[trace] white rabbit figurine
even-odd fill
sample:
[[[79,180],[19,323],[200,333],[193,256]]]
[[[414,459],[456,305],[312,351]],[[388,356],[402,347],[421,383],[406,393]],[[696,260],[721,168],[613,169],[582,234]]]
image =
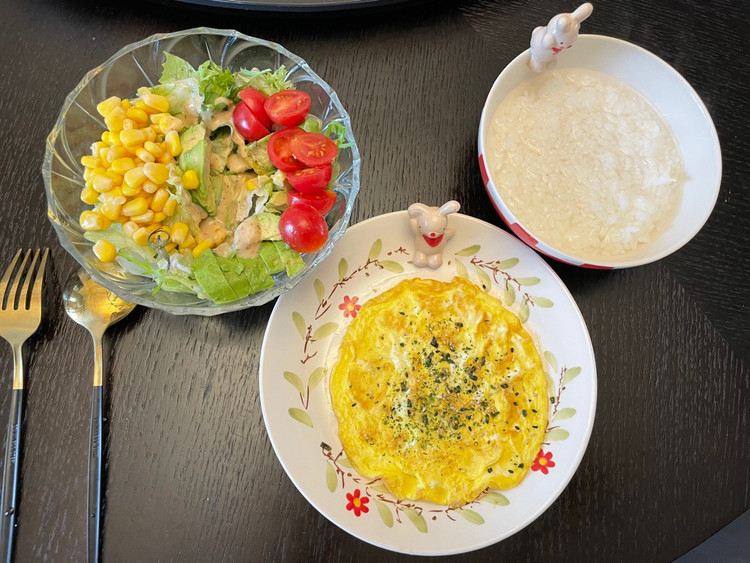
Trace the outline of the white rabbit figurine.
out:
[[[571,47],[578,36],[581,22],[590,16],[593,10],[592,3],[584,3],[573,12],[558,14],[551,19],[546,27],[540,26],[533,30],[530,45],[530,56],[529,66],[531,70],[538,73],[553,68],[556,63],[556,55],[561,51]]]
[[[440,207],[431,207],[421,203],[415,203],[409,206],[408,213],[412,230],[415,236],[415,251],[412,262],[415,266],[420,267],[428,266],[434,269],[440,268],[442,261],[442,251],[446,242],[455,235],[455,229],[448,225],[447,215],[458,212],[460,205],[457,201],[452,200],[447,202]]]

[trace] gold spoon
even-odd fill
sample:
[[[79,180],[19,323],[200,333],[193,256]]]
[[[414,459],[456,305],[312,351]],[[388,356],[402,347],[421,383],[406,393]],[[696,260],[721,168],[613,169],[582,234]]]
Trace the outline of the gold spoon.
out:
[[[98,562],[100,550],[101,508],[102,447],[103,419],[103,369],[102,338],[107,328],[123,318],[132,311],[135,305],[124,300],[92,280],[87,272],[80,270],[67,281],[63,291],[63,301],[66,312],[75,322],[85,327],[91,333],[94,343],[94,370],[91,417],[88,476],[88,500],[87,553],[89,562]]]

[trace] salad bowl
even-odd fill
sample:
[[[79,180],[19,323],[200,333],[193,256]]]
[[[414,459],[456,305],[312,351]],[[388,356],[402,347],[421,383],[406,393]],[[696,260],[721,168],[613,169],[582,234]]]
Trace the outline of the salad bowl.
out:
[[[94,280],[127,301],[177,314],[215,315],[265,304],[292,288],[329,255],[348,225],[359,188],[360,159],[349,116],[334,90],[302,59],[276,43],[248,36],[233,30],[194,28],[175,33],[157,34],[124,47],[104,63],[87,73],[65,100],[56,123],[48,137],[42,172],[44,178],[48,207],[48,216],[62,245]],[[330,185],[335,197],[335,203],[325,216],[328,237],[324,245],[317,250],[299,255],[303,262],[295,271],[283,270],[272,275],[273,285],[237,299],[217,302],[198,292],[167,290],[151,278],[136,273],[118,258],[109,262],[101,261],[95,253],[93,240],[79,223],[80,214],[91,207],[80,199],[86,182],[81,158],[90,153],[92,144],[100,139],[107,127],[96,107],[103,101],[115,97],[125,100],[135,97],[138,88],[158,85],[168,53],[178,57],[196,69],[208,61],[234,73],[247,69],[269,69],[273,74],[283,68],[283,79],[295,89],[306,92],[310,98],[310,114],[319,118],[322,131],[331,126],[338,134],[340,142],[336,170]]]

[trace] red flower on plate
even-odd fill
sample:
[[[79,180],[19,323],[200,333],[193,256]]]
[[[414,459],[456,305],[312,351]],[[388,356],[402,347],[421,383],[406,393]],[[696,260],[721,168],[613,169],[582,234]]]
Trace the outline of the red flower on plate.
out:
[[[552,452],[544,452],[544,450],[540,450],[538,453],[536,458],[531,467],[531,471],[541,471],[545,475],[549,474],[549,469],[555,467],[555,462],[551,460],[553,456]]]
[[[347,493],[346,496],[348,503],[345,508],[349,511],[353,511],[355,516],[359,517],[362,513],[366,513],[370,510],[367,504],[370,499],[366,496],[361,498],[359,489],[355,489],[353,493]]]
[[[350,317],[355,318],[357,314],[361,308],[361,304],[357,304],[358,298],[356,296],[351,298],[345,295],[343,303],[339,304],[339,309],[343,311],[344,317]]]

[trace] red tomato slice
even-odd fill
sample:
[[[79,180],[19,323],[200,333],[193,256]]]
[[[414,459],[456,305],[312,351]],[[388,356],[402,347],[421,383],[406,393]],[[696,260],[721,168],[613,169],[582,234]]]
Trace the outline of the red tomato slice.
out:
[[[266,98],[264,94],[255,88],[249,87],[240,91],[239,95],[242,100],[250,109],[254,115],[267,129],[271,129],[273,122],[268,116],[264,108]]]
[[[285,126],[292,126],[300,124],[310,110],[311,100],[310,96],[305,92],[297,90],[283,90],[273,94],[264,102],[264,109],[273,122]]]
[[[291,143],[291,150],[293,155],[301,162],[310,167],[318,167],[328,164],[334,160],[338,153],[338,148],[334,142],[328,137],[320,133],[306,132],[296,136]]]
[[[324,190],[328,185],[331,179],[332,171],[332,167],[329,163],[321,167],[309,168],[304,168],[300,170],[288,173],[287,178],[292,187],[301,192],[309,193]]]
[[[306,204],[298,204],[289,206],[282,214],[279,221],[279,228],[282,240],[295,250],[302,253],[308,253],[315,252],[323,246],[328,239],[328,228],[324,218],[315,208]]]
[[[290,145],[295,136],[304,133],[302,129],[295,127],[291,127],[274,132],[269,139],[267,149],[268,155],[271,162],[276,168],[285,172],[291,172],[304,168],[304,164],[300,162],[293,156]]]
[[[333,207],[336,201],[336,194],[330,190],[325,190],[309,193],[304,193],[294,190],[289,190],[287,194],[289,205],[307,204],[315,208],[321,215],[326,215]]]
[[[249,141],[255,141],[267,136],[270,132],[255,116],[248,106],[243,103],[238,103],[233,112],[233,121],[235,128],[243,138]]]

